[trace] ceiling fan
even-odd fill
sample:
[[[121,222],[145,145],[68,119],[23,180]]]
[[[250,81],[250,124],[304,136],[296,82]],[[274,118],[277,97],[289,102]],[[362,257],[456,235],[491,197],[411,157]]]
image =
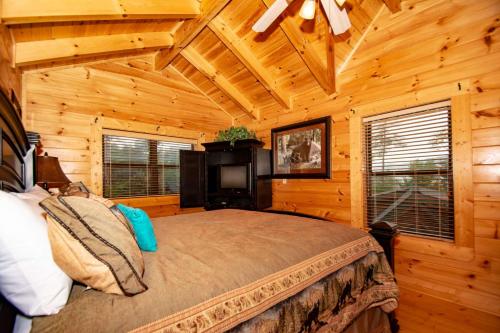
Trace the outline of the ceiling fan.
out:
[[[324,9],[329,22],[334,34],[339,35],[347,31],[351,27],[351,23],[348,17],[346,9],[341,9],[345,2],[345,0],[319,0]],[[294,0],[276,0],[255,24],[252,28],[255,32],[264,32],[285,10]],[[304,1],[299,14],[303,19],[310,20],[314,19],[316,7],[316,0],[304,0]]]

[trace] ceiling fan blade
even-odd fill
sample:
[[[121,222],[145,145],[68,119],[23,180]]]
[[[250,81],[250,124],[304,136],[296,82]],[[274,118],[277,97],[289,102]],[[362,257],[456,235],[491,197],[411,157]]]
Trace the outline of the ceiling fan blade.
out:
[[[279,16],[289,5],[293,0],[276,0],[267,10],[257,22],[253,25],[252,29],[256,32],[264,32]]]
[[[339,35],[347,31],[351,27],[351,23],[347,14],[346,9],[340,10],[334,0],[321,0],[321,2],[333,31],[334,35]]]

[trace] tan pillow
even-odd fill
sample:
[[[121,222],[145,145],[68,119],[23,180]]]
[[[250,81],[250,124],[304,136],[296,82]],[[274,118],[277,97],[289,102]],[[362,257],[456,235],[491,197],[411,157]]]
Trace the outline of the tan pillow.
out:
[[[74,192],[78,192],[91,193],[88,189],[84,184],[83,182],[73,182],[61,187],[58,192],[63,195],[73,195]]]
[[[61,269],[73,279],[103,292],[130,296],[145,291],[147,287],[142,280],[144,265],[142,254],[129,228],[108,207],[112,202],[87,193],[83,195],[64,196],[60,195],[51,197],[41,202],[40,206],[48,213],[47,218],[49,237],[55,261]]]
[[[111,210],[118,220],[120,222],[130,231],[131,235],[135,238],[135,234],[133,230],[133,228],[129,221],[120,210],[114,202],[108,199],[89,193],[88,196],[92,199],[101,203]]]

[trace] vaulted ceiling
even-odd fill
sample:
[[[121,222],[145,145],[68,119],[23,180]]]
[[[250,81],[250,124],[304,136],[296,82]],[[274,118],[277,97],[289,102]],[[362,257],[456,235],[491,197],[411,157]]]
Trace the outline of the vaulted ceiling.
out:
[[[258,34],[251,30],[252,26],[274,0],[130,0],[70,1],[58,0],[43,3],[36,0],[2,0],[1,22],[8,26],[14,46],[11,51],[13,66],[29,71],[49,68],[80,65],[95,70],[129,76],[193,94],[198,94],[209,101],[213,107],[234,120],[260,120],[264,115],[291,110],[297,97],[320,91],[325,96],[334,96],[337,88],[336,76],[344,70],[367,32],[382,10],[399,11],[400,0],[348,0],[345,5],[353,26],[347,33],[335,37],[330,34],[326,18],[321,10],[313,21],[304,21],[298,14],[302,1],[296,0],[265,33]]]

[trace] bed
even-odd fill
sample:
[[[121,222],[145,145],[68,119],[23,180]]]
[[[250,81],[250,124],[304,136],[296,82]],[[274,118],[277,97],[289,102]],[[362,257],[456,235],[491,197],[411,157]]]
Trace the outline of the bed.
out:
[[[149,288],[146,292],[130,297],[102,293],[75,283],[68,303],[57,315],[33,318],[32,332],[222,332],[391,332],[389,316],[397,307],[398,289],[383,251],[379,244],[366,232],[335,223],[288,215],[236,210],[221,210],[153,219],[159,250],[154,253],[144,253],[145,267],[144,279]],[[2,159],[0,167],[0,190],[24,192],[33,182],[33,170],[27,137],[17,114],[2,95],[1,119],[2,147]],[[3,322],[12,317],[10,307],[4,303],[1,307]]]

